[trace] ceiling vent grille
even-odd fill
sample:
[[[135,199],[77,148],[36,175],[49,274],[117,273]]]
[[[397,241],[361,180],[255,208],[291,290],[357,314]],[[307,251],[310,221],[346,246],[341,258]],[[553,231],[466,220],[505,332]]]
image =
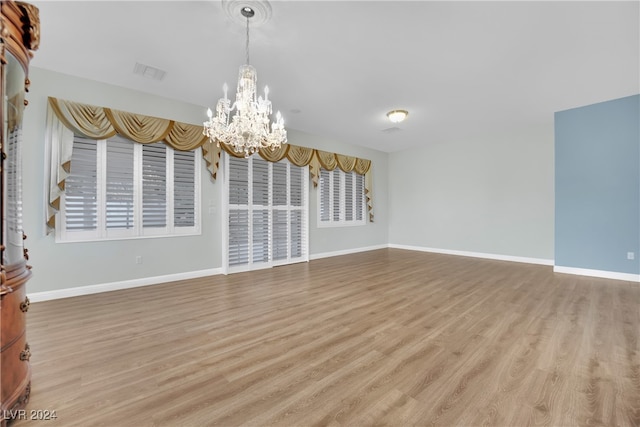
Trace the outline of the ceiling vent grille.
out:
[[[139,63],[136,63],[134,67],[134,74],[137,74],[149,79],[161,81],[163,80],[166,74],[166,71],[147,65]]]

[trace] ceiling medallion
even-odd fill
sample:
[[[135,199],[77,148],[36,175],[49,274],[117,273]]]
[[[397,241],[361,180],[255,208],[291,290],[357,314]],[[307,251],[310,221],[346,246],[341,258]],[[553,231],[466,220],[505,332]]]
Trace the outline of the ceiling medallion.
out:
[[[253,28],[259,27],[269,21],[272,15],[272,10],[268,1],[260,0],[221,0],[223,10],[229,19],[243,26],[245,25],[246,21],[245,17],[240,13],[237,12],[248,6],[255,14],[251,17],[251,24]]]

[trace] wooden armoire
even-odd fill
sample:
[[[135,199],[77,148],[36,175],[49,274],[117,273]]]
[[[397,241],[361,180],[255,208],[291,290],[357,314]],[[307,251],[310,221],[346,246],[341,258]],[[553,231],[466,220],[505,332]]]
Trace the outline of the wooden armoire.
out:
[[[0,205],[2,217],[0,252],[0,402],[1,406],[0,421],[4,426],[8,419],[18,414],[29,399],[31,374],[29,361],[31,354],[26,338],[26,317],[29,307],[29,301],[26,295],[26,284],[31,274],[31,267],[27,264],[28,255],[24,245],[25,236],[22,223],[22,176],[23,172],[22,157],[22,125],[23,113],[27,103],[25,96],[29,86],[28,69],[32,51],[37,49],[39,42],[39,22],[38,9],[26,3],[2,0],[0,4],[0,58],[1,66],[0,81],[0,114],[2,118],[2,132],[0,136],[1,165],[0,182]]]

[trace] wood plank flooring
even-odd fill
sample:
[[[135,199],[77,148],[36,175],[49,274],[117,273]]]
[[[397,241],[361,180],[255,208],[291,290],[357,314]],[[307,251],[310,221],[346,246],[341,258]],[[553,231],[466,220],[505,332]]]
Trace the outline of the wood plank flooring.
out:
[[[32,304],[28,317],[28,338],[32,351],[32,394],[27,410],[56,410],[56,421],[15,421],[13,427],[36,426],[363,426],[382,425],[405,426],[540,426],[640,426],[640,284],[552,273],[551,267],[386,249],[248,273],[212,277],[141,288]]]

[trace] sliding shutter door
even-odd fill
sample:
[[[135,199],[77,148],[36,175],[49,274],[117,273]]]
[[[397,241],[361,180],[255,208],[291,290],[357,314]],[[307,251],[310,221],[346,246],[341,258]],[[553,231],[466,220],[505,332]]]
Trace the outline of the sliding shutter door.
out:
[[[249,211],[248,213],[249,201],[248,197],[249,191],[249,185],[248,178],[249,174],[248,163],[243,159],[228,156],[229,162],[227,169],[228,175],[228,266],[240,266],[249,264]]]
[[[289,222],[288,213],[288,199],[287,195],[288,173],[288,164],[284,162],[272,163],[272,169],[273,217],[272,231],[273,239],[272,243],[273,261],[280,261],[288,259],[288,248],[289,244],[288,227]]]
[[[268,162],[255,155],[248,159],[231,157],[225,154],[225,186],[227,205],[225,210],[227,218],[226,272],[243,271],[308,260],[308,167],[296,167],[285,160],[277,163]]]
[[[254,161],[250,162],[252,166],[251,190],[252,196],[251,198],[252,202],[251,210],[252,216],[252,265],[269,263],[270,257],[269,251],[270,243],[269,222],[270,189],[269,184],[269,163],[259,158],[254,158]]]
[[[290,198],[290,221],[289,226],[290,258],[293,260],[302,260],[307,254],[307,245],[308,216],[305,205],[308,192],[306,176],[308,176],[303,168],[298,168],[292,167],[290,171],[290,188],[289,192]]]

